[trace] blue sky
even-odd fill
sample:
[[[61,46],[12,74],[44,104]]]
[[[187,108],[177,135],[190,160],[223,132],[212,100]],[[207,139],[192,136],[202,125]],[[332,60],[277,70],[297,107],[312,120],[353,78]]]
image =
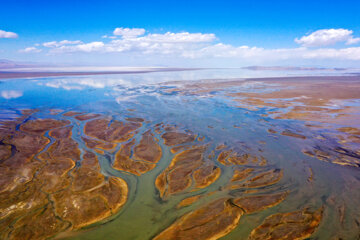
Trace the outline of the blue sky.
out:
[[[27,61],[46,62],[64,64],[95,65],[116,65],[211,66],[232,67],[257,64],[265,65],[338,66],[357,66],[360,62],[360,31],[360,1],[354,1],[182,1],[75,1],[1,0],[0,29],[4,33],[0,37],[0,58]],[[143,34],[122,36],[123,30],[117,35],[113,34],[116,28],[125,29],[144,29]],[[50,47],[45,47],[44,43],[57,41]],[[307,39],[300,39],[312,35]],[[354,56],[359,52],[359,57]]]

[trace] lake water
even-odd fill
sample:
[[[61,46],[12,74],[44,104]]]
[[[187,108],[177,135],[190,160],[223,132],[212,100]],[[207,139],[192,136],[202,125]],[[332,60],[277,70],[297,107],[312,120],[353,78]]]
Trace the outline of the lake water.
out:
[[[39,109],[32,118],[45,118],[68,119],[74,124],[73,137],[78,143],[80,148],[87,148],[81,140],[85,122],[78,122],[71,118],[50,114],[50,109],[60,109],[64,111],[76,111],[88,113],[98,113],[119,120],[123,120],[128,117],[138,117],[146,120],[135,137],[139,138],[144,131],[154,128],[154,124],[161,123],[177,126],[179,130],[189,131],[205,138],[203,144],[209,144],[210,150],[223,143],[230,147],[246,149],[251,153],[260,153],[268,162],[267,168],[283,169],[284,175],[274,188],[266,189],[267,193],[279,191],[288,191],[289,195],[284,201],[274,207],[258,212],[242,216],[238,226],[222,239],[246,239],[252,230],[261,224],[266,217],[278,212],[290,212],[305,208],[317,209],[324,206],[324,216],[317,230],[310,239],[335,239],[336,235],[344,239],[358,239],[360,232],[359,228],[360,216],[360,173],[358,168],[342,166],[321,161],[301,153],[306,146],[317,143],[316,135],[325,130],[308,130],[301,121],[274,119],[264,116],[265,110],[252,111],[240,107],[225,94],[229,91],[257,91],[256,85],[246,84],[223,91],[214,92],[209,96],[200,96],[174,93],[168,90],[176,87],[179,81],[189,81],[215,79],[236,79],[241,82],[244,77],[278,76],[287,76],[299,73],[283,72],[256,72],[240,70],[214,70],[205,70],[136,74],[18,79],[7,80],[0,82],[0,119],[11,119],[19,115],[21,109]],[[209,186],[196,192],[187,192],[169,197],[166,201],[161,200],[154,183],[156,178],[170,163],[174,155],[164,143],[159,141],[164,154],[155,168],[139,177],[131,174],[113,169],[114,153],[98,154],[102,173],[106,176],[118,176],[124,179],[129,185],[128,201],[120,211],[105,221],[90,226],[80,231],[62,237],[73,239],[149,239],[155,236],[184,214],[196,209],[214,199],[231,196],[231,192],[222,190],[232,176],[233,171],[214,160],[214,164],[220,168],[222,173],[218,180]],[[307,136],[314,136],[305,140],[278,135],[270,135],[267,130],[274,127],[280,130],[288,129],[300,131]],[[191,206],[179,209],[175,206],[185,197],[214,193],[206,198],[200,200]],[[313,180],[309,181],[310,174],[312,170]],[[343,218],[341,224],[338,218]]]

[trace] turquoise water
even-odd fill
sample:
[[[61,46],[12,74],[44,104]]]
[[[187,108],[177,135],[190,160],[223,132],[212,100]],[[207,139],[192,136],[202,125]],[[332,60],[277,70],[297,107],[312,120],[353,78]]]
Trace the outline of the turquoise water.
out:
[[[345,167],[319,161],[303,154],[302,149],[308,145],[320,144],[315,137],[321,130],[308,130],[301,121],[277,120],[261,116],[266,110],[252,111],[238,107],[226,94],[230,91],[257,91],[250,85],[244,85],[213,93],[205,97],[169,93],[169,89],[175,88],[177,85],[165,82],[213,79],[237,79],[241,82],[243,77],[258,75],[232,70],[205,70],[177,72],[119,75],[42,78],[5,80],[0,83],[0,119],[10,119],[18,114],[21,109],[40,109],[32,116],[42,118],[46,117],[68,119],[74,122],[73,138],[80,143],[80,148],[87,149],[80,139],[84,123],[59,115],[50,115],[50,109],[56,109],[98,113],[121,120],[127,117],[141,117],[149,121],[142,126],[136,137],[141,137],[141,133],[159,123],[171,124],[205,137],[204,143],[208,143],[213,148],[219,144],[225,143],[232,147],[243,149],[251,153],[261,153],[269,162],[268,167],[284,169],[284,178],[273,187],[265,190],[269,192],[280,190],[287,190],[291,193],[281,204],[261,212],[243,216],[238,227],[222,239],[246,239],[252,229],[260,225],[264,218],[274,213],[294,211],[307,207],[314,209],[325,206],[324,218],[317,232],[313,235],[312,239],[330,239],[336,235],[345,239],[356,239],[359,233],[360,209],[360,177],[358,168]],[[173,156],[169,149],[160,141],[163,152],[162,158],[154,169],[140,177],[113,169],[111,165],[115,154],[98,155],[103,175],[119,176],[126,180],[130,189],[128,201],[121,211],[107,220],[70,235],[60,235],[59,238],[80,239],[149,239],[159,233],[182,215],[214,199],[225,196],[231,196],[231,192],[218,190],[227,184],[232,174],[232,169],[224,167],[216,161],[209,159],[222,169],[221,177],[213,184],[202,190],[173,196],[165,201],[160,199],[154,184],[156,178],[169,164]],[[269,135],[267,130],[274,127],[279,131],[287,129],[301,132],[310,138],[304,140],[278,135]],[[177,209],[176,205],[185,197],[215,192],[215,193],[188,207]],[[340,225],[338,207],[346,205],[344,222]],[[313,171],[314,181],[308,181],[310,167]]]

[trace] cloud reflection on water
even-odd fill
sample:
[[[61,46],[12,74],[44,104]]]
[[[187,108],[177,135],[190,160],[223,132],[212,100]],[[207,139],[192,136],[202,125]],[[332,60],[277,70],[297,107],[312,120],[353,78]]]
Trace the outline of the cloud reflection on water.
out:
[[[23,92],[22,91],[8,90],[3,90],[5,91],[1,91],[1,96],[4,98],[10,100],[8,99],[13,99],[18,98],[22,96],[23,96]]]

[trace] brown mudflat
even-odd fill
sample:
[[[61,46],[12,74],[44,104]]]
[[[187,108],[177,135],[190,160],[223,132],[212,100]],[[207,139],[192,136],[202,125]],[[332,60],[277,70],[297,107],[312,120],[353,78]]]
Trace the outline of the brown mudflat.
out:
[[[233,176],[228,183],[228,186],[218,191],[228,191],[232,193],[233,197],[229,198],[221,198],[211,201],[184,215],[155,237],[155,239],[217,239],[228,234],[239,225],[241,216],[264,210],[280,204],[290,193],[278,190],[274,193],[267,193],[267,189],[276,189],[277,185],[282,185],[281,180],[283,176],[283,170],[274,168],[269,170],[266,159],[261,156],[257,156],[247,153],[240,154],[233,149],[227,150],[225,145],[215,149],[217,157],[214,156],[219,162],[227,167],[234,168]],[[203,164],[199,164],[205,159],[203,152],[206,146],[194,144],[192,148],[183,150],[182,152],[176,154],[168,168],[158,175],[155,183],[159,191],[160,196],[166,198],[173,194],[192,192],[197,183],[193,182],[196,178],[193,169],[194,166],[200,169]],[[190,206],[199,202],[206,202],[207,197],[216,195],[216,191],[210,194],[204,195],[197,195],[182,199],[177,206],[179,208]],[[302,236],[308,236],[310,231],[309,228],[302,228],[296,232]],[[217,168],[214,166],[212,172],[210,167],[206,168],[210,172],[206,174],[209,179]],[[311,225],[311,233],[314,232],[320,220],[319,218],[316,225]],[[291,232],[292,230],[291,226],[287,226]],[[180,174],[177,176],[172,176],[172,174]],[[177,180],[182,178],[182,182]],[[210,186],[214,181],[210,181]],[[306,221],[303,225],[307,225]]]
[[[298,133],[293,132],[288,130],[284,130],[286,131],[281,132],[281,135],[292,137],[298,138],[301,139],[306,139],[306,136],[302,135]]]
[[[241,209],[231,204],[229,200],[225,199],[220,199],[192,212],[185,215],[164,231],[154,238],[154,240],[171,239],[217,239],[227,234],[236,227],[243,213]]]
[[[194,184],[194,188],[204,188],[215,182],[220,175],[221,172],[219,168],[213,165],[213,163],[209,162],[205,164],[204,157],[204,151],[206,150],[206,146],[201,145],[199,146],[195,146],[178,154],[172,159],[171,163],[157,178],[155,184],[159,191],[161,197],[166,198],[168,195],[175,194],[182,192],[189,188]]]
[[[183,216],[165,230],[155,237],[155,239],[194,239],[217,239],[231,232],[239,223],[240,217],[245,214],[249,214],[254,212],[263,210],[274,206],[282,202],[286,197],[288,193],[286,191],[281,193],[260,195],[226,199],[222,198],[214,201],[206,205]],[[177,207],[183,207],[192,204],[198,200],[201,196],[195,196],[182,200]],[[272,182],[268,182],[268,186],[274,183]]]
[[[162,135],[162,137],[164,140],[166,145],[168,146],[172,146],[180,144],[185,143],[191,142],[195,140],[195,136],[190,134],[179,132],[168,131]]]
[[[73,111],[69,111],[65,113],[64,112],[63,116],[72,117],[76,115],[81,114],[81,112]]]
[[[128,189],[126,182],[120,178],[116,177],[105,178],[100,172],[100,167],[96,155],[90,152],[85,152],[82,158],[78,147],[78,143],[72,139],[72,126],[68,125],[70,121],[50,119],[40,119],[22,122],[26,114],[13,121],[4,123],[1,132],[2,145],[0,152],[1,185],[0,190],[0,219],[1,223],[0,234],[2,239],[45,239],[53,236],[61,232],[80,228],[102,220],[117,212],[125,203],[127,199]],[[43,135],[47,132],[54,140],[51,144],[49,139]],[[19,130],[14,129],[17,124],[21,124]],[[81,162],[78,167],[74,164]]]
[[[337,135],[331,136],[347,154],[340,154],[336,145],[329,149],[314,144],[313,151],[317,148],[335,157],[316,157],[328,162],[340,165],[358,167],[360,156],[357,151],[360,140],[360,107],[357,102],[360,98],[360,76],[330,76],[328,77],[294,77],[245,79],[221,81],[195,81],[187,83],[179,84],[175,90],[176,94],[190,94],[200,96],[211,96],[211,92],[218,91],[222,91],[226,92],[227,88],[232,88],[230,93],[224,93],[229,97],[237,104],[239,108],[247,109],[253,111],[264,110],[267,112],[260,115],[266,118],[270,118],[278,120],[295,120],[307,127],[309,132],[318,136],[317,129],[326,129],[330,131],[337,131]],[[268,132],[276,135],[279,131],[281,135],[301,139],[307,139],[308,135],[286,129],[277,130],[269,127]],[[242,88],[247,84],[254,84],[252,92]],[[224,164],[230,165],[228,161],[223,162],[222,158],[228,153],[225,152],[218,160]]]
[[[94,138],[82,137],[82,139],[85,143],[88,148],[94,149],[109,150],[113,149],[116,145],[116,144],[99,140]]]
[[[163,156],[163,149],[173,153],[169,161],[169,165],[160,172],[153,183],[158,191],[158,195],[164,202],[173,197],[178,199],[174,208],[179,210],[193,208],[157,233],[154,239],[217,239],[228,234],[241,223],[240,218],[244,215],[262,211],[280,204],[287,198],[289,192],[282,190],[284,170],[273,167],[262,155],[260,151],[248,152],[247,148],[231,148],[224,144],[213,147],[208,143],[196,140],[196,135],[169,125],[158,125],[158,134],[151,128],[140,131],[143,122],[136,118],[120,121],[96,114],[74,112],[63,116],[68,120],[44,119],[24,120],[35,111],[24,111],[24,115],[12,121],[4,122],[1,129],[0,162],[0,222],[0,237],[6,239],[47,239],[64,232],[77,231],[92,224],[106,221],[113,215],[119,212],[127,201],[129,192],[128,185],[121,177],[105,176],[101,171],[98,157],[105,154],[114,154],[112,169],[140,177],[156,168]],[[274,220],[267,220],[252,232],[250,238],[261,240],[260,236],[279,234],[280,240],[286,231],[300,239],[310,236],[315,231],[321,220],[321,212],[304,212],[284,214]],[[229,171],[232,175],[222,188],[216,188],[210,193],[205,193],[204,189],[211,187],[222,177],[224,171]],[[70,121],[86,121],[80,140],[76,141],[74,137],[80,125],[74,124]],[[316,152],[312,156],[320,155],[324,158],[330,154]],[[87,148],[81,149],[78,141],[82,141]],[[295,224],[287,218],[295,219]]]
[[[161,159],[162,151],[153,134],[152,134],[150,130],[143,134],[141,139],[139,143],[135,145],[135,140],[123,144],[118,152],[117,152],[113,166],[115,169],[132,173],[139,176],[151,170],[155,167],[157,162]]]
[[[266,165],[266,161],[265,159],[254,156],[247,153],[241,154],[231,149],[229,150],[225,150],[221,152],[218,156],[217,160],[222,164],[226,166],[237,165],[250,165],[259,166]]]
[[[141,123],[133,122],[122,122],[115,120],[111,123],[111,119],[103,118],[92,120],[85,124],[84,131],[86,135],[96,138],[103,141],[112,143],[124,142],[128,140],[133,136],[133,132],[141,126]]]
[[[149,162],[153,163],[157,163],[160,160],[162,152],[160,147],[150,130],[148,130],[148,131],[144,133],[139,143],[139,144],[134,147],[134,158],[140,160]]]
[[[276,205],[283,201],[286,198],[287,194],[285,191],[285,193],[281,193],[269,195],[250,196],[234,199],[232,203],[238,206],[247,213],[251,213],[265,209]]]
[[[96,114],[90,113],[88,114],[84,114],[75,116],[76,119],[82,121],[84,121],[95,118],[99,116],[100,116],[100,114]]]
[[[311,236],[311,235],[319,225],[322,218],[322,209],[319,209],[313,212],[309,211],[305,209],[305,210],[287,213],[281,213],[272,215],[265,219],[262,225],[261,225],[252,231],[249,240],[253,240],[257,239],[261,240],[280,239],[306,239]]]
[[[189,197],[182,200],[177,206],[179,208],[183,207],[188,206],[194,203],[202,197],[200,195],[196,195],[198,196]]]

